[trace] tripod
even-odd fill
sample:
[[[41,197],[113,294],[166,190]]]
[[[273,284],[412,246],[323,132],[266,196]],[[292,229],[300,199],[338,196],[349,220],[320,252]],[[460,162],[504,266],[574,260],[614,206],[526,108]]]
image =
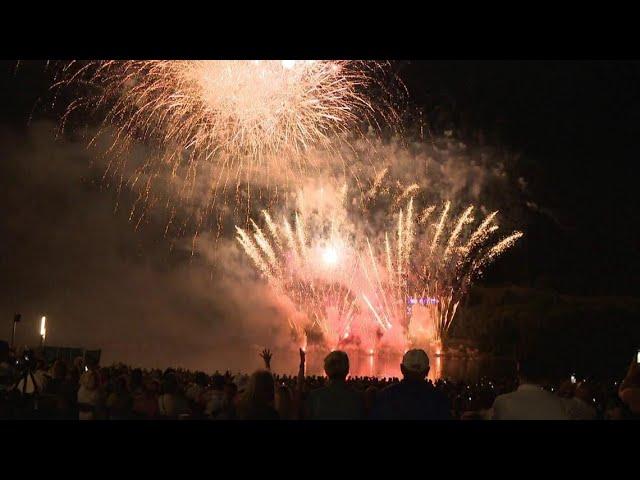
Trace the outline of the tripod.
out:
[[[13,388],[13,390],[21,393],[23,399],[27,394],[26,390],[28,379],[30,379],[33,384],[34,391],[32,395],[33,401],[33,408],[36,412],[38,409],[38,402],[40,394],[40,389],[36,381],[33,373],[33,369],[32,365],[28,365],[27,367],[18,379]],[[21,392],[19,386],[22,381],[22,385]]]

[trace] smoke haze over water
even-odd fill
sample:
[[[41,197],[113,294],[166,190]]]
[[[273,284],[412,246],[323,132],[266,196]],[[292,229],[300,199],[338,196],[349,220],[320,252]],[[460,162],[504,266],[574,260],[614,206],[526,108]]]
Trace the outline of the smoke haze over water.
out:
[[[13,314],[20,311],[24,318],[17,331],[17,344],[36,344],[38,318],[45,314],[48,319],[47,344],[103,349],[103,362],[122,361],[136,365],[165,367],[173,364],[209,370],[229,368],[247,370],[259,366],[258,348],[288,349],[292,341],[284,318],[294,308],[284,300],[275,298],[247,260],[230,233],[233,220],[226,218],[221,238],[214,229],[200,231],[195,241],[188,232],[181,235],[165,234],[167,216],[161,201],[152,205],[140,226],[128,217],[137,196],[125,188],[118,192],[118,181],[103,182],[104,165],[84,141],[56,137],[57,126],[48,122],[36,122],[29,128],[22,143],[14,143],[11,131],[0,132],[3,158],[2,188],[7,194],[3,203],[5,224],[2,239],[2,290],[0,298],[0,317],[5,319],[7,336]],[[467,201],[492,203],[488,208],[500,207],[500,187],[513,184],[499,163],[475,153],[473,161],[461,145],[449,148],[412,145],[408,150],[395,141],[383,143],[362,142],[355,145],[357,158],[347,161],[369,181],[384,167],[389,167],[389,178],[406,184],[416,181],[433,201],[449,198],[460,202],[461,209]],[[374,224],[386,220],[384,211],[371,211],[367,220]],[[318,173],[311,172],[302,190],[313,191],[318,182],[310,182]],[[291,212],[295,202],[275,207],[275,212]],[[318,205],[318,198],[304,194],[307,205]],[[336,172],[328,187],[339,185],[343,180]],[[131,155],[145,155],[143,146]]]

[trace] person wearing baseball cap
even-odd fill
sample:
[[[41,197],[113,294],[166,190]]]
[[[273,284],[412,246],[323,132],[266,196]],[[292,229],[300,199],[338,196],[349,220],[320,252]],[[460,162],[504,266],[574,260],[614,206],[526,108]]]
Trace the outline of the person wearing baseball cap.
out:
[[[389,386],[380,392],[377,398],[371,415],[372,419],[387,420],[446,420],[451,418],[450,407],[448,399],[425,380],[429,371],[429,359],[425,351],[421,349],[411,349],[404,354],[400,368],[404,378],[400,383]]]

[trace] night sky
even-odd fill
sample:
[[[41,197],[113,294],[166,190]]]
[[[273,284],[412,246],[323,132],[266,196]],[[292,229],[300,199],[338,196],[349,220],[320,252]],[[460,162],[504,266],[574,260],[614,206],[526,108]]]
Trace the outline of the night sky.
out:
[[[111,348],[133,357],[144,355],[158,363],[169,353],[187,363],[198,363],[212,343],[222,345],[219,333],[245,337],[249,327],[231,319],[229,293],[210,270],[179,248],[170,250],[162,234],[162,225],[152,223],[135,232],[124,209],[113,210],[117,202],[128,202],[97,180],[101,177],[81,141],[55,140],[56,109],[46,108],[38,101],[46,96],[51,77],[43,62],[1,62],[0,67],[0,183],[2,209],[0,318],[8,336],[14,311],[20,311],[30,323],[43,312],[58,320],[51,334],[53,342]],[[517,164],[506,166],[527,180],[529,195],[539,208],[520,219],[527,236],[520,245],[493,266],[483,282],[488,285],[509,283],[576,295],[637,296],[639,273],[636,164],[640,153],[640,62],[527,62],[439,61],[435,62],[394,62],[393,67],[409,89],[413,109],[422,110],[426,118],[446,118],[454,128],[483,131],[487,142],[496,143],[521,155]],[[267,319],[274,312],[263,312],[264,323],[252,336],[267,341],[271,331]],[[25,331],[18,340],[34,341]],[[261,295],[256,290],[244,302]]]

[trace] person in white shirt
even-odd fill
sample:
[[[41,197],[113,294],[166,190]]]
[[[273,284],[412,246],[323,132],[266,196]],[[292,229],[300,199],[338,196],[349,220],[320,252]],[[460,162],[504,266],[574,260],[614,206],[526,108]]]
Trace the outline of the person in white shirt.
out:
[[[101,417],[101,410],[104,403],[104,395],[100,388],[97,372],[93,370],[90,370],[81,376],[80,382],[80,386],[77,394],[77,398],[79,410],[79,420],[94,420]]]
[[[496,420],[568,420],[569,416],[564,402],[557,396],[545,390],[541,386],[545,373],[541,363],[534,354],[518,361],[519,386],[516,391],[498,396],[495,400],[490,412],[489,418]]]

